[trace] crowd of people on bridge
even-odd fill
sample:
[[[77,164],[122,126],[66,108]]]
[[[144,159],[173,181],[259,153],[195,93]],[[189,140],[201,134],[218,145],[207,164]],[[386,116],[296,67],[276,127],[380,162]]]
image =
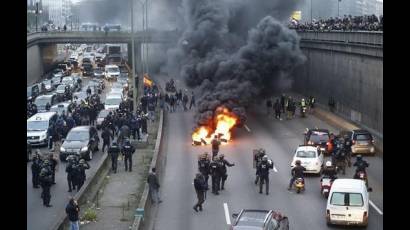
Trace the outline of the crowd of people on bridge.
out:
[[[360,16],[344,15],[344,18],[338,17],[331,17],[328,19],[318,19],[320,20],[313,19],[312,22],[308,22],[302,23],[295,19],[292,19],[289,25],[289,28],[298,30],[299,31],[352,31],[383,31],[383,15],[378,16],[374,15],[364,15]]]

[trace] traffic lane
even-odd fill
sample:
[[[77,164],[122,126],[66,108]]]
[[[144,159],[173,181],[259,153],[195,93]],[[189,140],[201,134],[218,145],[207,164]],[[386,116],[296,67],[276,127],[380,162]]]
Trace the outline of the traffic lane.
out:
[[[68,191],[67,176],[65,169],[67,163],[60,161],[56,172],[55,177],[56,184],[51,187],[51,200],[50,204],[54,207],[49,208],[44,207],[42,202],[41,195],[41,188],[35,189],[32,186],[31,163],[27,164],[27,223],[28,229],[48,229],[56,220],[57,215],[63,210],[68,201],[68,197],[76,195],[76,191],[69,193]],[[102,152],[98,151],[93,154],[93,159],[87,162],[90,164],[90,169],[86,171],[87,180],[90,180],[89,175],[93,174],[97,170],[96,165],[102,157]],[[43,153],[47,152],[44,149],[42,152]],[[100,142],[100,146],[102,145]]]
[[[279,121],[275,119],[270,119],[263,113],[264,109],[260,108],[252,108],[250,115],[252,116],[262,124],[264,129],[270,130],[271,136],[275,138],[279,138],[284,137],[282,142],[287,152],[293,157],[294,152],[299,144],[303,144],[304,131],[306,127],[316,127],[329,129],[330,132],[338,133],[340,131],[314,116],[309,116],[305,118],[295,117],[297,118],[287,121]],[[368,174],[369,185],[373,188],[373,192],[370,193],[370,197],[378,208],[383,209],[383,160],[379,157],[363,157],[369,162],[370,166],[367,170]],[[346,175],[339,175],[339,177],[348,178],[353,178],[355,167],[346,168]],[[325,157],[325,161],[330,159],[330,157]]]
[[[47,229],[54,221],[60,211],[64,208],[68,201],[68,196],[76,194],[76,190],[68,194],[68,186],[66,178],[65,168],[67,163],[65,162],[59,162],[58,171],[56,171],[55,180],[56,184],[51,187],[51,203],[54,207],[47,208],[42,205],[41,192],[41,188],[35,190],[32,186],[31,162],[27,164],[27,225],[34,229]],[[90,165],[90,169],[86,171],[87,176],[93,174],[97,169],[95,166],[100,159],[102,155],[101,151],[96,151],[93,155],[93,159],[88,162]],[[49,152],[47,146],[43,146],[38,148],[33,148],[33,150],[38,149],[43,153]],[[105,93],[109,90],[110,86],[106,87],[101,96],[101,100],[103,101],[105,97]],[[84,83],[88,83],[89,79],[83,77]],[[100,141],[99,148],[101,150],[102,146],[102,141]],[[99,130],[99,137],[101,133]],[[91,178],[87,178],[88,181]]]

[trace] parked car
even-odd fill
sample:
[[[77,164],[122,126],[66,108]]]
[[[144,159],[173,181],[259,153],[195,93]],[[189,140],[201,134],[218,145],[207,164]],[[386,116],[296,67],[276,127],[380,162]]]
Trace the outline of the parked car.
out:
[[[70,102],[62,102],[52,106],[50,110],[50,112],[55,112],[59,115],[63,115],[62,114],[64,110],[65,114],[67,114],[68,107],[70,104]]]
[[[83,63],[82,67],[83,69],[82,74],[83,72],[83,76],[93,76],[93,65],[90,63]]]
[[[236,220],[232,223],[231,230],[289,230],[289,221],[287,217],[278,212],[271,210],[260,210],[244,209],[238,214],[232,214],[232,216]]]
[[[55,88],[55,84],[54,84],[52,79],[48,80],[44,80],[42,83],[44,84],[46,92],[50,92],[54,90]]]
[[[108,113],[109,115],[110,110],[101,110],[98,115],[96,122],[96,125],[97,129],[100,129],[103,121],[104,121],[105,117],[107,117]]]
[[[114,95],[108,94],[105,99],[105,105],[104,109],[109,110],[114,110],[118,109],[120,104],[122,101],[122,97],[119,95]]]
[[[49,103],[51,109],[51,106],[57,103],[57,98],[55,94],[49,94],[47,95],[43,95],[39,96],[35,99],[34,103],[37,107],[37,111],[40,112],[46,112],[46,107],[47,103]]]
[[[57,119],[57,115],[56,112],[44,112],[42,113],[38,113],[27,119],[27,142],[32,146],[36,146],[47,145],[48,141],[48,137],[47,132],[49,126],[55,123]]]
[[[117,65],[106,65],[105,68],[105,76],[107,80],[117,79],[118,76],[119,78],[120,72],[120,71]]]
[[[368,154],[375,155],[376,151],[375,150],[374,139],[371,133],[366,130],[354,130],[353,129],[351,138],[352,142],[351,151],[352,149],[352,154]]]
[[[35,85],[29,86],[27,88],[27,100],[33,100],[38,96],[40,92],[39,91],[39,86],[37,84],[33,84]]]
[[[87,160],[91,160],[93,156],[93,152],[98,150],[99,139],[98,134],[96,128],[89,126],[79,126],[72,128],[69,132],[60,149],[60,161],[66,161],[66,158],[70,155],[76,155],[82,158]]]
[[[96,78],[104,78],[104,71],[100,68],[95,68],[93,71],[93,77]]]
[[[320,147],[320,151],[324,153],[330,153],[331,151],[331,147],[329,142],[330,136],[329,130],[325,129],[318,129],[314,128],[316,129],[307,129],[305,133],[305,137],[304,144],[307,145],[312,145],[318,147]]]
[[[323,154],[321,154],[321,151],[318,151],[318,147],[316,147],[308,145],[309,146],[301,145],[303,146],[299,146],[296,150],[291,164],[291,168],[295,167],[295,163],[298,159],[299,160],[301,161],[301,165],[306,168],[306,172],[305,170],[304,173],[312,173],[320,175],[323,166],[324,160]]]

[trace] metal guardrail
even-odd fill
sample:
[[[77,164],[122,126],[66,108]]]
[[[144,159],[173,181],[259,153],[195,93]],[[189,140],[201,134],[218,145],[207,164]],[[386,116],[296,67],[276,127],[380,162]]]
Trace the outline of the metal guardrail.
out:
[[[377,31],[325,31],[321,32],[317,31],[297,31],[298,35],[301,37],[301,41],[308,40],[320,41],[331,42],[347,43],[354,44],[359,44],[383,47],[383,32]]]

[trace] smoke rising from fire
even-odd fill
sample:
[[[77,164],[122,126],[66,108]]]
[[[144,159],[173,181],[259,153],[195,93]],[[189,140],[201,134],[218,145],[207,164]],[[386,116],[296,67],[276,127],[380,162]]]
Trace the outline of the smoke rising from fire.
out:
[[[287,20],[294,5],[294,1],[269,1],[265,0],[249,1],[241,0],[237,1],[231,0],[220,1],[214,0],[184,0],[183,5],[187,26],[180,39],[177,48],[168,52],[169,60],[173,60],[172,65],[178,67],[177,71],[185,80],[188,86],[199,87],[201,93],[195,118],[198,126],[209,124],[215,115],[216,108],[223,106],[236,114],[243,123],[246,119],[245,107],[262,94],[270,93],[279,85],[283,85],[283,81],[291,72],[294,67],[304,62],[305,58],[299,47],[299,39],[295,31],[291,31],[271,15],[276,16],[281,20]]]

